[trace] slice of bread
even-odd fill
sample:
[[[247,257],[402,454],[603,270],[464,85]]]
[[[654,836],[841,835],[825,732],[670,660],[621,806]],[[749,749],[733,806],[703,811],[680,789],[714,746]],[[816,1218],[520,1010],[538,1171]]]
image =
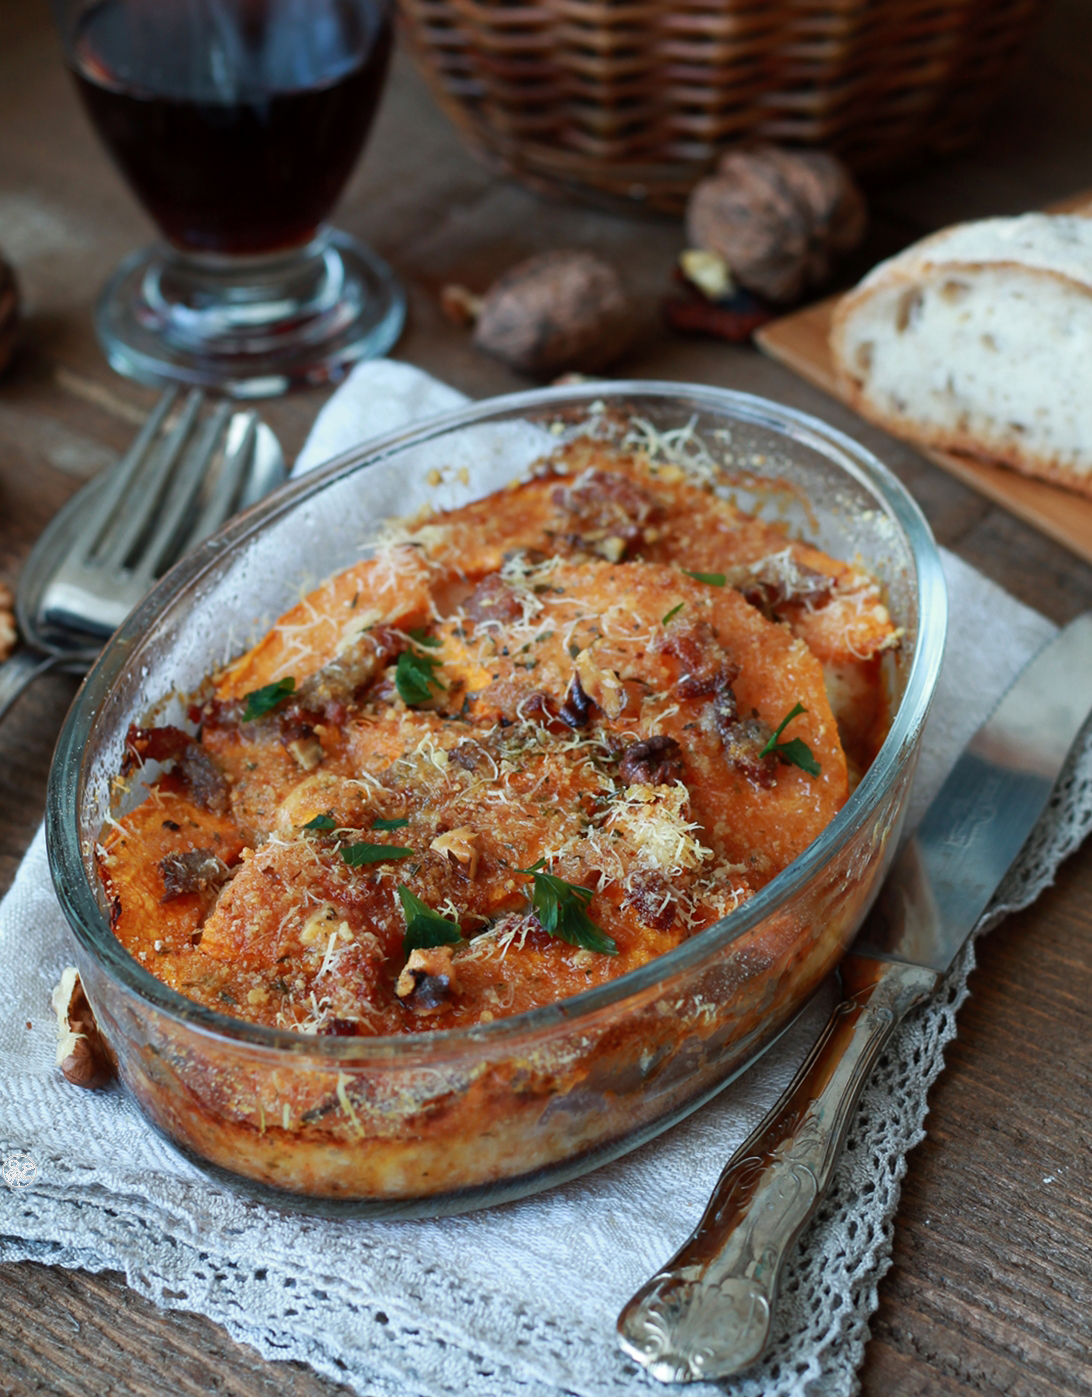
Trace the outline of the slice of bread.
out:
[[[926,445],[972,453],[1092,495],[1092,217],[1031,214],[957,225],[935,234],[876,267],[838,306],[830,333],[840,391],[857,411],[895,433]]]

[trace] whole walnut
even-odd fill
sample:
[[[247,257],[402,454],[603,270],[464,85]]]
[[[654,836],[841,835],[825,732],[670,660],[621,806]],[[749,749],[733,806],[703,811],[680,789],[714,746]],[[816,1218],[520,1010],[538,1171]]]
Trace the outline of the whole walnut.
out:
[[[596,372],[604,368],[625,349],[632,335],[631,309],[617,273],[605,260],[585,251],[559,250],[534,256],[509,270],[490,287],[479,307],[473,343],[520,371],[539,377],[552,377],[567,371]]]
[[[865,200],[838,158],[824,152],[791,150],[770,146],[730,152],[722,158],[717,171],[694,188],[687,208],[687,231],[691,244],[721,256],[740,286],[776,302],[791,302],[829,276],[833,258],[853,248],[863,238],[867,217]]]

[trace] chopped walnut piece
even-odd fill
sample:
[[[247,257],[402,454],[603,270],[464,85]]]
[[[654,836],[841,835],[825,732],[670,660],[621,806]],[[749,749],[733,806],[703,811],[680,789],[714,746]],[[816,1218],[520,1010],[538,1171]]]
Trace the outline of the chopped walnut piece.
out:
[[[91,1089],[106,1086],[116,1074],[117,1066],[116,1057],[101,1033],[75,967],[67,967],[53,992],[52,1003],[58,1022],[58,1042],[56,1061],[66,1079],[74,1085]]]
[[[626,785],[643,784],[652,786],[673,784],[682,777],[682,755],[680,746],[676,739],[666,735],[655,735],[646,740],[633,743],[623,754],[619,768],[619,777]]]
[[[451,994],[457,992],[457,974],[452,962],[455,948],[450,945],[413,949],[395,985],[395,994],[417,1015],[434,1014],[442,1008]]]
[[[624,686],[614,671],[600,666],[594,656],[592,649],[585,649],[575,658],[574,666],[584,694],[601,708],[609,719],[616,720],[627,706],[628,695]]]
[[[315,734],[311,734],[289,741],[286,745],[287,749],[301,769],[305,771],[311,771],[317,768],[322,762],[325,756],[320,740]]]
[[[586,725],[591,714],[592,701],[583,688],[579,672],[574,672],[567,691],[565,699],[559,711],[559,716],[570,728],[579,728]]]
[[[12,589],[4,583],[0,583],[0,662],[6,660],[11,653],[17,640],[17,633],[14,614],[14,595]]]
[[[431,841],[430,848],[442,854],[451,855],[461,864],[466,866],[466,871],[471,880],[476,876],[479,854],[476,843],[479,835],[469,826],[463,826],[439,835]]]

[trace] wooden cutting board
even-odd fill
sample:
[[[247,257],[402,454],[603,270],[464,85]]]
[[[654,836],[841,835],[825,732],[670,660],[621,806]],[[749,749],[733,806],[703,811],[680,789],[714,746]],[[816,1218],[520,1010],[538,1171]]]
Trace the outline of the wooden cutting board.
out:
[[[917,446],[920,452],[941,467],[1092,564],[1092,499],[974,457]],[[829,347],[830,323],[839,298],[834,296],[768,323],[753,335],[760,350],[835,397],[838,393]],[[1092,217],[1092,190],[1051,207],[1052,212],[1088,212]]]

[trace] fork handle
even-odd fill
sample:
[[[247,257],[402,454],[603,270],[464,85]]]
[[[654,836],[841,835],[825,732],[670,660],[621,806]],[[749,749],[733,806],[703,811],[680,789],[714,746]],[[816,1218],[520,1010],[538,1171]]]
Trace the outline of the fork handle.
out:
[[[28,648],[18,649],[6,662],[0,664],[0,722],[16,700],[33,681],[46,672],[65,663],[65,657],[58,655],[44,655]]]
[[[678,1253],[626,1304],[618,1319],[619,1343],[655,1377],[664,1382],[708,1381],[728,1377],[754,1364],[767,1346],[783,1260],[825,1194],[857,1100],[882,1049],[908,1011],[934,991],[939,977],[930,969],[850,955],[842,965],[844,997],[799,1073],[762,1123],[727,1163],[700,1223]]]

